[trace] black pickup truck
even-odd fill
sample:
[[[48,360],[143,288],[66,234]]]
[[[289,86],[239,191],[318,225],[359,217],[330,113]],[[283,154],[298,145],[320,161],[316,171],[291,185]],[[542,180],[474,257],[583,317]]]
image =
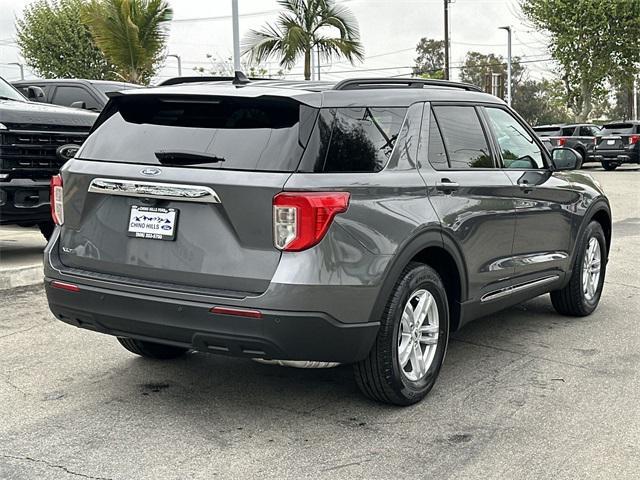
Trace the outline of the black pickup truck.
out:
[[[593,124],[569,124],[565,125],[543,125],[534,127],[534,130],[541,139],[548,140],[553,148],[559,147],[572,148],[582,155],[582,163],[596,160],[593,156],[596,143],[596,139],[600,133],[600,127]]]
[[[50,105],[28,101],[21,93],[0,77],[0,225],[15,224],[22,226],[31,226],[38,225],[44,236],[48,238],[53,230],[53,226],[50,213],[49,184],[51,176],[55,175],[64,162],[73,156],[88,134],[98,114],[82,110]]]
[[[594,151],[595,159],[601,162],[604,170],[614,170],[623,163],[640,163],[640,121],[628,121],[605,124]]]
[[[63,106],[82,108],[99,112],[103,109],[108,101],[108,94],[112,92],[137,88],[142,86],[124,82],[99,80],[71,79],[37,79],[29,80],[14,81],[13,86],[19,89],[29,100]]]

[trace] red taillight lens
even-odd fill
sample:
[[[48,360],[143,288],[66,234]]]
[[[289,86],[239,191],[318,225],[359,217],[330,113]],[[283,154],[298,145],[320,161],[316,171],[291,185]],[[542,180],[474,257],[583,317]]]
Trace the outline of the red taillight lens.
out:
[[[632,145],[633,145],[639,142],[640,140],[640,135],[631,135],[629,138],[629,144]]]
[[[564,146],[566,142],[566,138],[561,137],[559,138],[558,139],[558,146],[560,147]]]
[[[79,292],[80,290],[78,286],[70,283],[55,280],[51,282],[51,286],[55,288],[64,290],[72,292]]]
[[[349,203],[350,194],[346,192],[284,192],[275,196],[273,201],[274,241],[276,248],[287,251],[298,251],[307,249],[319,243],[326,233],[335,215],[346,211]]]
[[[55,224],[60,225],[64,224],[63,197],[63,184],[61,175],[56,175],[51,177],[50,186],[50,199],[51,215]]]

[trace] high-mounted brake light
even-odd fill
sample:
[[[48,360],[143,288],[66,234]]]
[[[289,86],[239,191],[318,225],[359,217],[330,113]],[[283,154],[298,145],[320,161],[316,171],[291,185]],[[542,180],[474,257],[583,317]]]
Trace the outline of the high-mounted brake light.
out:
[[[51,215],[55,224],[60,225],[64,224],[63,197],[63,184],[61,175],[60,174],[51,177],[50,186],[50,199]]]
[[[632,145],[633,145],[639,142],[640,140],[640,135],[631,135],[629,138],[629,144]]]
[[[346,211],[348,207],[350,195],[348,192],[284,192],[275,196],[273,200],[274,241],[276,248],[286,251],[299,251],[307,249],[320,242],[328,230],[335,216]]]

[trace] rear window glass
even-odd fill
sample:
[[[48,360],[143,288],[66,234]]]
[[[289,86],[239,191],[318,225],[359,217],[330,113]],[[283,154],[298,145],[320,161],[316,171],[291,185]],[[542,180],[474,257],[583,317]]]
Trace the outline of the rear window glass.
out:
[[[98,121],[99,126],[85,143],[81,158],[117,162],[245,170],[278,171],[296,171],[311,128],[300,128],[301,118],[312,125],[315,121],[316,110],[289,99],[274,98],[196,97],[165,97],[136,95],[129,97],[120,97]]]
[[[402,125],[407,109],[398,107],[356,107],[350,108],[322,109],[301,166],[300,171],[332,173],[355,172],[376,172],[382,170],[389,160]]]
[[[543,137],[556,136],[560,136],[561,132],[560,128],[556,127],[534,127],[534,130],[538,136]]]
[[[621,134],[631,134],[635,133],[634,128],[634,124],[626,123],[619,123],[615,124],[610,124],[604,125],[601,135]]]

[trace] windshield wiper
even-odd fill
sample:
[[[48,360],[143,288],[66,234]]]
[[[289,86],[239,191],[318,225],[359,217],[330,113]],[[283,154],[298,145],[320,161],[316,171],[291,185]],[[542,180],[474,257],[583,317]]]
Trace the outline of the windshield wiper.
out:
[[[213,155],[208,155],[200,153],[185,151],[159,151],[154,154],[161,164],[166,165],[194,165],[212,163],[225,162],[224,158]]]

